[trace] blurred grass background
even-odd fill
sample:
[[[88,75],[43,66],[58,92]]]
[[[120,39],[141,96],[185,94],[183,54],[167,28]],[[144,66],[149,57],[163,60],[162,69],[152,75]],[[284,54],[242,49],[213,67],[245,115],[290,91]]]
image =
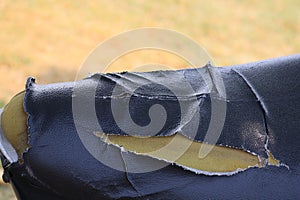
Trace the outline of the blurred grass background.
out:
[[[300,53],[300,4],[298,0],[267,0],[263,1],[253,0],[237,0],[217,1],[191,0],[187,1],[181,0],[148,1],[144,0],[136,1],[130,0],[122,1],[112,0],[90,1],[68,0],[49,0],[45,1],[31,0],[24,1],[10,0],[0,0],[0,108],[15,94],[24,89],[24,85],[27,77],[32,76],[37,77],[37,83],[47,83],[61,81],[71,81],[75,79],[75,75],[81,64],[91,50],[95,48],[98,43],[121,32],[140,27],[158,27],[172,29],[188,35],[204,47],[210,53],[216,65],[229,65],[248,62],[291,54]],[[140,52],[118,63],[120,67],[129,66],[137,59],[165,64],[172,63],[176,65],[177,60],[172,57],[149,51],[150,52]],[[9,186],[0,185],[0,200],[13,199]],[[178,66],[183,64],[178,61]]]

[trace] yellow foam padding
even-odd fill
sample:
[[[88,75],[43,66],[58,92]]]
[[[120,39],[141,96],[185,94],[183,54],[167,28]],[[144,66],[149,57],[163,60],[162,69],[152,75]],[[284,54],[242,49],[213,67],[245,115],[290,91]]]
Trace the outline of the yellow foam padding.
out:
[[[213,146],[212,151],[204,158],[199,158],[199,152],[201,145],[209,145],[200,142],[192,141],[178,133],[171,136],[151,137],[145,138],[129,136],[108,135],[106,141],[109,143],[121,146],[128,151],[161,159],[183,166],[201,171],[214,172],[233,172],[240,169],[245,169],[249,167],[257,166],[259,167],[263,165],[257,156],[242,150],[221,146]],[[179,159],[173,160],[177,155]],[[190,145],[186,150],[186,144]],[[177,153],[182,150],[180,154]],[[171,145],[167,144],[174,143]]]
[[[278,166],[280,164],[279,160],[275,159],[273,155],[270,151],[267,151],[268,159],[268,163],[269,165],[273,165]]]
[[[27,114],[25,113],[23,104],[24,100],[25,91],[24,91],[22,92],[21,92],[11,99],[9,103],[4,107],[1,119],[1,127],[5,135],[8,140],[12,145],[18,154],[19,158],[23,157],[22,156],[22,153],[25,152],[28,146],[27,122]]]

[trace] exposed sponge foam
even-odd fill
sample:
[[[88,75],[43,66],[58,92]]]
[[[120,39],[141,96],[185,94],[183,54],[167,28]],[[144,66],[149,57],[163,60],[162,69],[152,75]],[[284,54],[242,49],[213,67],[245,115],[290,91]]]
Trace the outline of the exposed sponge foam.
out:
[[[106,142],[123,147],[126,151],[134,152],[138,154],[145,155],[164,160],[192,169],[209,172],[221,173],[241,171],[250,167],[261,167],[263,164],[258,156],[245,151],[223,146],[213,146],[212,150],[206,157],[202,158],[199,157],[199,151],[202,145],[210,145],[190,140],[181,134],[177,133],[177,134],[170,136],[151,137],[145,138],[129,136],[109,135],[108,134]],[[179,155],[177,159],[173,159]],[[172,146],[168,144],[173,143]],[[182,152],[178,154],[181,150]]]
[[[12,145],[18,154],[19,158],[21,158],[23,153],[27,150],[28,146],[27,120],[27,114],[25,113],[23,104],[24,100],[25,91],[22,91],[12,98],[8,104],[4,107],[1,118],[1,127],[5,135],[8,140]]]

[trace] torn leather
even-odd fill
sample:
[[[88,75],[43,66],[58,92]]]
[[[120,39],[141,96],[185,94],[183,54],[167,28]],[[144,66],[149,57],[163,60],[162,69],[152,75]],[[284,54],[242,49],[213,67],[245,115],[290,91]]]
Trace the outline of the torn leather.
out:
[[[97,74],[77,82],[37,85],[32,78],[28,79],[25,98],[25,110],[28,114],[29,137],[30,149],[24,155],[24,164],[14,163],[5,169],[20,199],[177,199],[187,199],[260,198],[299,198],[300,148],[299,142],[300,138],[299,122],[300,118],[300,55],[285,57],[241,65],[215,68],[221,75],[225,85],[226,99],[219,88],[219,83],[212,78],[208,78],[213,84],[207,84],[207,77],[212,77],[208,66],[201,69],[189,69],[176,71],[159,71],[143,73],[135,73]],[[164,164],[164,162],[127,152],[105,143],[91,133],[93,131],[101,131],[107,134],[127,135],[129,131],[136,132],[133,126],[126,126],[127,118],[120,118],[118,122],[123,123],[122,128],[116,123],[111,108],[112,99],[119,105],[129,102],[129,111],[133,122],[140,126],[147,126],[151,121],[148,113],[151,106],[157,104],[163,106],[167,116],[164,124],[154,136],[166,136],[179,132],[195,141],[203,141],[210,123],[212,97],[217,102],[226,103],[227,110],[223,128],[217,144],[236,148],[251,152],[267,159],[267,149],[286,166],[267,166],[263,168],[252,168],[232,176],[212,176],[200,175],[173,165],[147,173],[128,173],[128,168],[141,164],[156,162]],[[82,97],[96,84],[95,108],[98,125],[94,124],[88,113],[82,113],[82,121],[78,121],[80,129],[91,135],[90,141],[96,148],[99,142],[102,149],[93,149],[99,157],[105,157],[123,167],[125,171],[119,171],[106,166],[93,157],[84,146],[77,133],[72,112],[72,98],[80,98],[73,93],[75,86],[80,86],[83,93],[81,97],[83,111],[89,100]],[[185,128],[195,115],[199,120],[196,134],[189,128]],[[161,84],[165,81],[170,81],[179,88],[178,95]],[[194,92],[179,91],[182,81],[189,82]],[[182,113],[178,101],[183,101],[186,109]],[[185,79],[171,78],[179,73]],[[121,90],[115,91],[116,84],[120,86]],[[119,116],[128,116],[125,112]],[[136,89],[136,84],[142,86]]]

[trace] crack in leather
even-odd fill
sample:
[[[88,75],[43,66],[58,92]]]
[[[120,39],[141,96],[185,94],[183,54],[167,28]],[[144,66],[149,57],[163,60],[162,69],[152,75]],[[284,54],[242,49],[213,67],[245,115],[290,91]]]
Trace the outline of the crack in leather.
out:
[[[265,129],[266,134],[265,145],[265,153],[267,153],[269,151],[268,148],[269,134],[267,120],[266,116],[267,114],[267,109],[266,109],[264,104],[259,96],[253,87],[244,76],[244,75],[239,72],[235,69],[232,69],[232,71],[239,75],[244,81],[246,83],[250,90],[253,94],[257,100],[258,104],[260,105],[263,116],[263,121]],[[267,161],[267,159],[266,158],[265,165]]]

